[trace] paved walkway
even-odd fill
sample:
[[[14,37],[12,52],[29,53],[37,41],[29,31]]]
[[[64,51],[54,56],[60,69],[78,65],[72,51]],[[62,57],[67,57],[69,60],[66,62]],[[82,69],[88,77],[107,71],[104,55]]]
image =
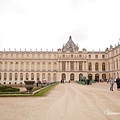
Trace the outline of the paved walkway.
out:
[[[114,91],[109,91],[109,84],[105,83],[96,83],[92,85],[80,85],[76,83],[66,83],[62,84],[59,84],[54,88],[50,91],[48,95],[44,97],[6,97],[0,98],[0,120],[120,120],[120,91],[116,91],[116,84],[114,87]]]

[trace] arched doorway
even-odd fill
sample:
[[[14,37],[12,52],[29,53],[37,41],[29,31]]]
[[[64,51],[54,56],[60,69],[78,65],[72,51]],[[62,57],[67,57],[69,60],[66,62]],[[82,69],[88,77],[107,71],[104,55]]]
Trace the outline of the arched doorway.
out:
[[[92,79],[92,74],[88,74],[88,77],[91,81]]]
[[[106,74],[102,74],[102,77],[103,81],[106,81]]]
[[[83,75],[81,72],[79,75],[79,79],[80,81]]]
[[[66,74],[64,72],[61,77],[62,77],[62,79],[66,80]]]
[[[73,82],[74,78],[74,74],[72,72],[70,75],[70,80],[72,80]]]
[[[98,82],[99,80],[99,74],[95,74],[95,81]]]

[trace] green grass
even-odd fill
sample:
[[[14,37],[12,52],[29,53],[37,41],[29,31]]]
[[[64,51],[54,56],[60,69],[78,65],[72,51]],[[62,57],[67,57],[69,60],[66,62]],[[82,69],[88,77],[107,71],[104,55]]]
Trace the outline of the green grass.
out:
[[[55,84],[50,84],[50,85],[41,89],[38,93],[32,94],[27,94],[23,92],[0,92],[0,97],[28,97],[41,96],[45,96],[53,87],[57,85],[57,83],[53,83]],[[35,89],[36,89],[36,88],[35,87]]]
[[[57,85],[55,84],[53,84],[49,86],[45,88],[44,88],[37,93],[32,96],[45,96],[48,92],[49,91],[55,86]]]

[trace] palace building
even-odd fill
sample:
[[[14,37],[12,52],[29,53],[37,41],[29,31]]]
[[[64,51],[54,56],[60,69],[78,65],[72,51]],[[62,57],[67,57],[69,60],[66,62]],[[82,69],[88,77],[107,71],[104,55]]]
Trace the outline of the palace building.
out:
[[[80,52],[78,45],[76,45],[73,41],[71,36],[70,36],[68,41],[60,50],[60,48],[56,51],[36,51],[31,51],[33,50],[27,51],[15,51],[17,50],[11,51],[0,51],[0,84],[24,84],[24,80],[35,80],[35,81],[39,80],[41,81],[45,79],[49,82],[58,81],[62,79],[74,81],[78,80],[83,76],[89,77],[93,80],[97,79],[98,80],[103,79],[105,80],[111,77],[117,78],[116,77],[120,76],[120,46],[119,42],[114,48],[112,45],[104,51],[87,51],[84,47]]]

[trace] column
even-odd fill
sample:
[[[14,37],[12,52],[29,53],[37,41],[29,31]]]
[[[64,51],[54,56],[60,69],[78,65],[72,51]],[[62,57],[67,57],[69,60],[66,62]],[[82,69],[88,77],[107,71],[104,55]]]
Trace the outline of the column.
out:
[[[82,70],[85,71],[85,64],[83,60],[82,65]]]
[[[33,62],[35,63],[34,70],[35,71],[37,71],[37,62]]]
[[[31,71],[31,62],[29,62],[29,70],[27,71]]]
[[[20,71],[20,62],[18,62],[18,71]]]
[[[48,62],[45,62],[46,65],[45,70],[46,71],[48,71]]]
[[[68,65],[66,60],[66,71],[68,71]]]
[[[70,72],[70,61],[68,61],[68,69]]]
[[[77,71],[79,71],[79,61],[77,61]]]

